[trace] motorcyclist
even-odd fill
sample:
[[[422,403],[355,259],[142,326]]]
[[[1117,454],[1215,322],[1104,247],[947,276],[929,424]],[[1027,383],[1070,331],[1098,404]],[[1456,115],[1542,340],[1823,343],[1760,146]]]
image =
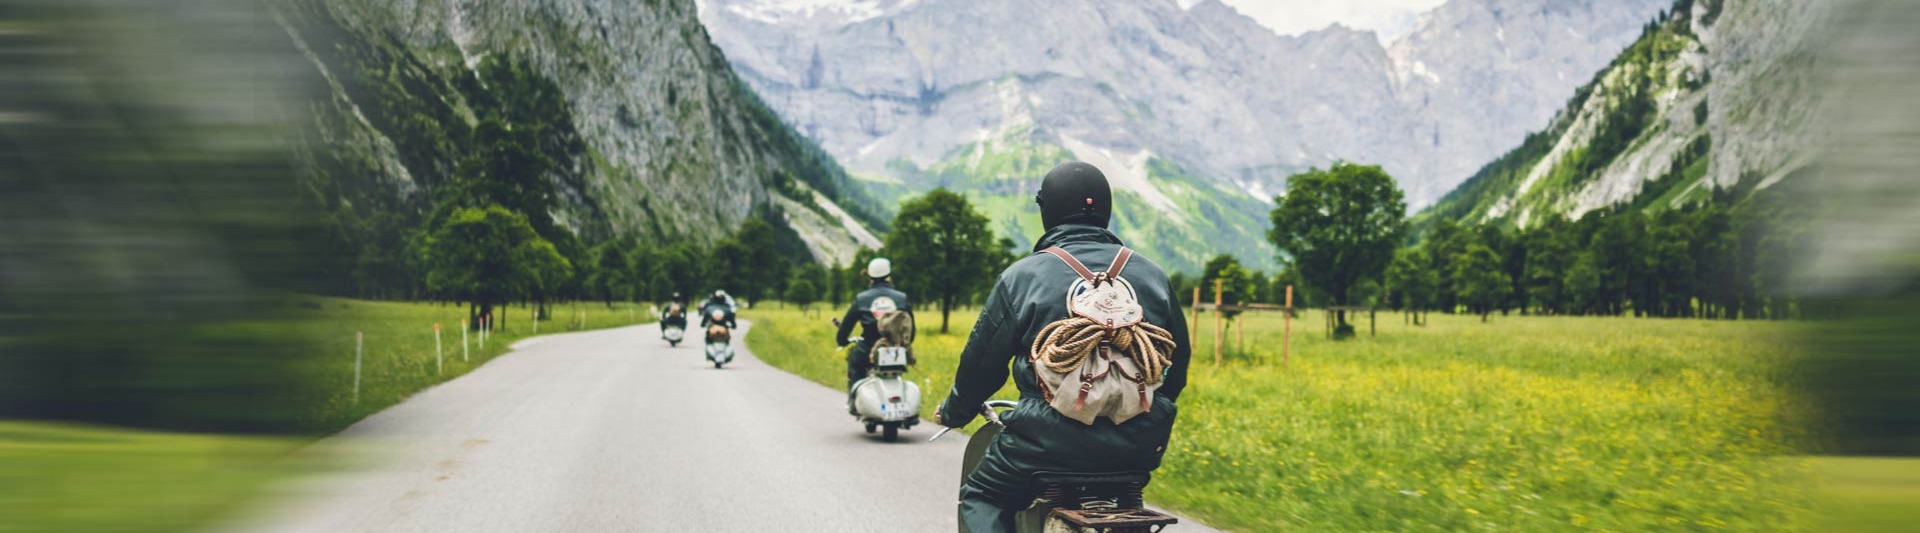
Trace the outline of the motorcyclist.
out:
[[[671,298],[660,310],[661,323],[665,326],[676,326],[684,329],[687,323],[686,315],[687,305],[682,294],[676,291]]]
[[[845,347],[851,343],[853,347],[847,351],[847,385],[849,389],[867,374],[870,368],[869,353],[873,345],[880,337],[878,315],[890,312],[905,312],[912,316],[912,307],[906,294],[892,286],[890,277],[892,273],[890,259],[876,258],[870,261],[864,272],[870,280],[870,287],[856,295],[844,318],[840,320],[835,339],[838,346]],[[861,327],[861,333],[858,339],[850,336],[856,323]]]
[[[977,468],[965,479],[960,492],[959,519],[968,531],[1015,531],[1015,514],[1034,500],[1031,478],[1035,472],[1095,472],[1150,471],[1158,467],[1168,444],[1191,353],[1186,322],[1177,308],[1166,273],[1156,264],[1135,254],[1120,276],[1134,286],[1146,322],[1164,326],[1176,342],[1168,368],[1147,412],[1118,425],[1103,417],[1088,425],[1061,415],[1044,398],[1028,355],[1041,327],[1070,315],[1063,296],[1080,276],[1057,258],[1038,252],[1057,245],[1097,272],[1107,269],[1123,243],[1107,229],[1112,213],[1112,196],[1107,180],[1095,166],[1074,162],[1057,166],[1047,174],[1036,197],[1046,230],[1029,256],[1008,267],[993,287],[964,349],[951,392],[936,413],[935,421],[947,427],[964,427],[979,414],[980,406],[1012,376],[1020,396],[1017,407],[1001,417],[1006,429],[990,444]]]
[[[730,330],[737,329],[735,310],[731,299],[724,290],[716,290],[711,297],[702,304],[700,311],[702,328],[707,328],[714,324],[721,324]],[[715,311],[719,311],[723,318],[717,322],[712,318]]]

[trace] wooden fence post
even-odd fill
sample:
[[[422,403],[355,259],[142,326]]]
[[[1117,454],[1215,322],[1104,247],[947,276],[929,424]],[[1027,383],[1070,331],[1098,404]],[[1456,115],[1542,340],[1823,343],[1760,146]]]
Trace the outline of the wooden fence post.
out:
[[[1216,366],[1221,365],[1223,360],[1222,353],[1224,338],[1224,313],[1222,309],[1223,301],[1223,279],[1215,279],[1215,322],[1214,353]]]
[[[356,350],[354,364],[353,397],[353,403],[357,405],[360,395],[363,352],[363,333],[356,330]]]
[[[1285,322],[1283,344],[1283,369],[1287,367],[1290,354],[1290,344],[1291,320],[1293,313],[1293,286],[1289,284],[1286,288],[1285,304],[1286,308],[1285,313]]]

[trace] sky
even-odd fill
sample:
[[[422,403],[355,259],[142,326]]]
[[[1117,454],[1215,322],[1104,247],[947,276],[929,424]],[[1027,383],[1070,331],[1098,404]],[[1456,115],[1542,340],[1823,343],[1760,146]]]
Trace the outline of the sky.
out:
[[[1389,41],[1411,29],[1419,14],[1442,4],[1446,0],[1221,0],[1226,4],[1280,34],[1293,35],[1324,28],[1336,22],[1352,28],[1377,31],[1383,41]],[[1179,0],[1183,6],[1195,4],[1201,0]]]

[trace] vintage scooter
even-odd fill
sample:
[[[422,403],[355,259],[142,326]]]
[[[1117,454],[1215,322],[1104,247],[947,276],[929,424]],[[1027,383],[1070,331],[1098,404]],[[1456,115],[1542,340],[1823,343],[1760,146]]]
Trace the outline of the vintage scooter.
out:
[[[1150,473],[1134,471],[1101,473],[1061,472],[1039,472],[1033,477],[1037,495],[1031,506],[1017,514],[1016,524],[1018,533],[1156,533],[1177,522],[1176,518],[1145,508],[1141,492],[1150,480]],[[1012,401],[988,401],[983,404],[981,412],[987,423],[972,435],[963,454],[962,480],[977,468],[988,447],[1005,428],[1000,415],[1018,405]],[[930,442],[953,430],[948,428],[929,438]]]
[[[705,341],[705,351],[707,360],[713,364],[714,368],[719,369],[734,358],[734,349],[731,344],[731,330],[725,326],[725,312],[716,309],[710,312],[710,324],[707,329]]]
[[[878,347],[873,350],[874,363],[866,378],[857,381],[849,392],[850,410],[864,426],[867,433],[881,432],[883,439],[888,442],[897,441],[899,430],[910,429],[920,422],[921,392],[918,385],[902,377],[909,367],[907,349],[895,347]]]

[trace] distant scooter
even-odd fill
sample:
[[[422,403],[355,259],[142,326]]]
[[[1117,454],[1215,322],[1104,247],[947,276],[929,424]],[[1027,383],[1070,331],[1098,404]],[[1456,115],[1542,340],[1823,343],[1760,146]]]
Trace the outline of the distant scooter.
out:
[[[663,316],[661,322],[662,338],[670,343],[670,345],[675,347],[684,340],[685,336],[686,319],[684,313],[676,313]]]
[[[1038,493],[1031,506],[1017,514],[1016,525],[1018,533],[1093,533],[1156,533],[1177,522],[1176,518],[1144,508],[1142,493],[1151,476],[1146,472],[1130,471],[1101,473],[1065,472],[1036,472],[1033,481]],[[988,401],[983,404],[981,413],[988,422],[973,434],[963,454],[963,480],[977,468],[988,447],[1005,428],[1000,415],[1018,405],[1012,401]],[[929,440],[938,439],[952,429],[944,429]]]
[[[711,323],[707,329],[705,341],[706,345],[705,350],[707,360],[713,364],[714,368],[719,369],[734,358],[734,350],[731,344],[731,330],[725,326],[725,312],[718,310],[713,310],[710,315]]]

